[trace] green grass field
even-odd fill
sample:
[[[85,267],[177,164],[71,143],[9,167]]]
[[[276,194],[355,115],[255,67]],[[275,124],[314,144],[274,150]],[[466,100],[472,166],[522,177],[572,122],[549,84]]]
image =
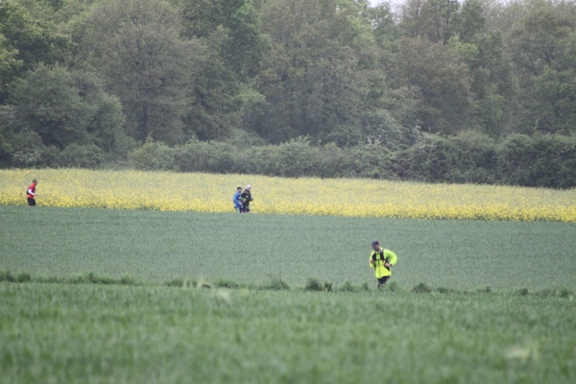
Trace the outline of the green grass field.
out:
[[[328,217],[183,213],[86,209],[65,209],[0,206],[0,268],[15,272],[26,271],[32,275],[67,276],[89,272],[116,277],[127,274],[136,279],[157,283],[176,278],[191,278],[212,281],[223,278],[243,283],[261,283],[271,276],[280,277],[293,287],[303,286],[309,277],[340,285],[346,281],[356,284],[374,283],[374,276],[368,265],[371,239],[380,239],[384,245],[397,253],[400,261],[393,272],[393,280],[406,290],[422,282],[434,287],[444,287],[462,290],[472,290],[489,286],[499,290],[564,288],[576,290],[576,224],[529,222],[449,221]]]
[[[294,291],[209,290],[160,287],[127,287],[94,285],[20,284],[2,283],[0,287],[2,302],[0,336],[0,381],[6,383],[359,383],[574,383],[576,379],[576,320],[573,300],[562,298],[477,293],[469,294],[420,294],[403,292],[321,293]]]
[[[128,274],[143,285],[115,285],[0,282],[0,383],[302,383],[576,383],[576,307],[573,299],[576,288],[576,225],[556,223],[395,220],[323,217],[181,213],[14,207],[0,206],[0,270],[28,273],[34,277],[69,277],[88,273],[115,278]],[[374,291],[374,277],[368,265],[369,242],[377,237],[400,256],[393,277],[397,290]],[[273,277],[283,279],[292,289],[284,291],[180,287],[166,287],[163,283],[176,279],[192,279],[215,283],[223,279],[249,286],[263,285]],[[332,283],[336,292],[308,292],[303,289],[309,277]],[[419,294],[411,291],[419,282],[436,289]],[[347,280],[357,287],[355,293],[341,290]],[[369,282],[369,291],[358,288]]]

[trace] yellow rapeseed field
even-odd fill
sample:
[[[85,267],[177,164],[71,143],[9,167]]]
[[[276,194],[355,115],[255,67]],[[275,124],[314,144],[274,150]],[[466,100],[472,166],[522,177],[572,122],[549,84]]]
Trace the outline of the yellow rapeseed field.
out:
[[[498,186],[454,185],[430,184],[354,179],[321,179],[307,178],[295,179],[242,175],[224,175],[126,171],[97,171],[70,169],[52,170],[0,170],[0,205],[26,205],[25,192],[33,177],[39,180],[37,201],[40,206],[61,207],[80,207],[126,209],[145,209],[167,211],[233,212],[232,196],[237,186],[251,184],[254,200],[251,207],[254,213],[274,214],[329,215],[340,216],[411,218],[430,219],[467,219],[576,222],[576,189],[566,191]]]

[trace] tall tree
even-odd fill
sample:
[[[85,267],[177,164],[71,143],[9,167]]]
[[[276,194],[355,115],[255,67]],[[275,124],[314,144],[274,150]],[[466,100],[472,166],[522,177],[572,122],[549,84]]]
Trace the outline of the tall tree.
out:
[[[130,133],[142,142],[149,137],[171,143],[176,143],[184,138],[182,117],[185,110],[185,96],[195,63],[204,52],[204,48],[198,41],[181,37],[180,19],[176,8],[166,1],[160,0],[109,0],[97,5],[93,10],[89,18],[90,30],[90,45],[86,47],[95,51],[94,67],[102,73],[108,88],[121,99],[127,119],[127,125]]]
[[[526,12],[512,27],[509,33],[509,43],[520,89],[520,107],[515,130],[530,133],[535,131],[552,132],[573,132],[574,114],[576,107],[576,97],[573,80],[575,53],[573,47],[576,30],[576,6],[571,2],[556,3],[544,0],[532,0],[526,4]]]
[[[105,93],[99,80],[91,74],[83,72],[70,72],[65,68],[58,66],[51,68],[41,64],[37,69],[29,72],[22,78],[16,80],[11,86],[11,97],[10,102],[16,107],[14,123],[12,128],[14,132],[31,131],[40,137],[43,145],[56,147],[62,149],[71,144],[97,144],[101,149],[111,150],[122,129],[122,125],[124,121],[119,100]]]
[[[32,69],[40,63],[53,64],[61,62],[63,52],[68,44],[68,37],[57,33],[54,27],[48,20],[36,19],[28,10],[22,2],[15,0],[0,2],[0,103],[7,99],[7,86],[13,79],[22,76],[24,72]]]
[[[350,130],[358,128],[362,113],[367,105],[366,96],[369,91],[369,79],[378,61],[377,48],[367,11],[366,3],[351,1],[319,0],[307,2],[296,0],[280,1],[267,1],[265,8],[265,31],[270,35],[272,42],[272,51],[265,61],[257,83],[259,91],[266,96],[266,101],[252,111],[248,123],[261,135],[274,142],[280,142],[299,135],[308,135],[319,140],[350,144]],[[351,135],[356,137],[352,143],[356,144],[359,135]]]
[[[473,96],[471,92],[472,79],[467,65],[461,62],[460,58],[446,45],[440,41],[432,45],[426,38],[405,38],[400,43],[400,48],[395,60],[394,81],[398,88],[406,86],[413,91],[418,101],[416,113],[425,131],[433,133],[453,134],[465,128],[472,118],[473,108]]]
[[[401,6],[401,22],[400,26],[409,36],[425,38],[435,43],[440,41],[447,42],[454,32],[454,21],[460,6],[458,0],[408,0]]]
[[[233,128],[239,126],[243,111],[252,100],[261,98],[253,89],[252,84],[260,69],[260,64],[270,48],[269,38],[262,30],[261,11],[251,0],[182,0],[182,7],[184,32],[186,36],[200,38],[208,45],[203,64],[198,66],[198,70],[194,75],[189,96],[188,112],[185,119],[189,132],[204,140],[222,138],[228,136]]]

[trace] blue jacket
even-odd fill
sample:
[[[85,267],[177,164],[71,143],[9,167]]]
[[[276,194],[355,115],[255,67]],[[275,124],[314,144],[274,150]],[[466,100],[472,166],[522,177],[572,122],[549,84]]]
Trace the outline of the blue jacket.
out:
[[[241,199],[241,192],[238,192],[238,191],[233,195],[234,208],[241,208],[242,204]]]

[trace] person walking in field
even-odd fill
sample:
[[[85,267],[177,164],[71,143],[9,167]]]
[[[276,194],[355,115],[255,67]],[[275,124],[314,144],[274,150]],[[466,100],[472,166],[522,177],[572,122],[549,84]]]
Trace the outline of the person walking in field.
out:
[[[251,195],[251,185],[248,185],[244,190],[241,195],[241,197],[243,208],[242,212],[247,213],[251,212],[250,211],[250,202],[254,200],[253,199]]]
[[[370,256],[370,267],[375,269],[375,274],[378,281],[378,289],[382,286],[388,281],[391,276],[391,267],[397,263],[397,255],[393,252],[387,249],[383,249],[380,245],[379,241],[372,241],[372,247],[373,251]]]
[[[234,209],[241,213],[243,212],[243,206],[241,196],[242,192],[242,188],[238,186],[236,192],[233,197]]]
[[[29,206],[36,206],[35,196],[36,197],[37,196],[36,189],[38,182],[35,178],[27,190],[27,201]]]

